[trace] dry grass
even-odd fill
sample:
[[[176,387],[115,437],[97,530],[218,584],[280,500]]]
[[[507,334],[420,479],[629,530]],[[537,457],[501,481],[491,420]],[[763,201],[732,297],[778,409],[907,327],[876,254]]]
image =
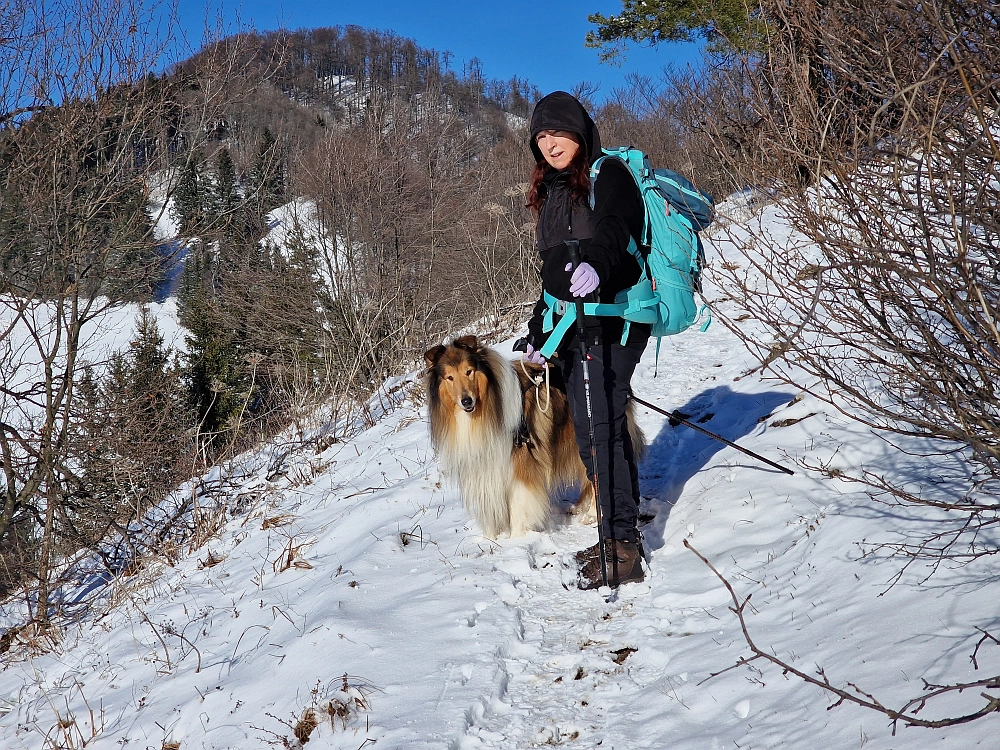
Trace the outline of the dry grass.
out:
[[[315,710],[310,707],[305,710],[293,728],[293,734],[300,744],[303,745],[308,742],[311,735],[320,722]]]
[[[261,530],[265,530],[290,524],[294,520],[294,516],[290,514],[280,514],[278,515],[264,518],[264,519],[261,525]]]
[[[376,689],[365,680],[351,677],[345,673],[340,679],[339,690],[332,685],[324,685],[319,682],[310,690],[311,702],[298,716],[293,713],[289,719],[283,719],[270,713],[264,715],[274,720],[291,732],[291,737],[268,728],[250,725],[269,736],[258,738],[271,746],[280,746],[286,748],[301,748],[309,742],[317,728],[328,719],[332,731],[345,730],[354,718],[371,710],[368,696]],[[369,728],[366,717],[365,732]]]
[[[301,558],[302,552],[313,544],[315,540],[307,540],[296,544],[296,537],[290,537],[280,555],[272,564],[273,571],[277,573],[283,572],[291,568],[308,569],[313,569],[312,564]]]
[[[209,550],[207,555],[204,560],[199,559],[198,564],[198,569],[204,569],[216,566],[225,559],[225,555],[217,555],[211,550]]]

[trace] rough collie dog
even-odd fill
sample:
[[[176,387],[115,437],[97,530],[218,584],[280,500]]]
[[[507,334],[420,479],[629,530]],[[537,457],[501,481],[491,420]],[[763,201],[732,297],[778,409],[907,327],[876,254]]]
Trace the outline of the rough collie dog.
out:
[[[545,528],[550,518],[550,494],[561,487],[579,486],[582,494],[573,509],[588,523],[596,520],[593,490],[578,450],[566,397],[558,388],[536,387],[545,367],[506,360],[500,354],[479,343],[475,336],[464,336],[446,345],[437,345],[425,353],[431,438],[443,472],[457,482],[466,508],[490,539],[506,533],[513,537]]]

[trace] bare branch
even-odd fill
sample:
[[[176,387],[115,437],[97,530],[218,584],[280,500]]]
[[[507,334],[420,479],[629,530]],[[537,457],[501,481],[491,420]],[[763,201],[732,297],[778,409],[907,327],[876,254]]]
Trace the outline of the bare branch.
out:
[[[892,720],[894,731],[897,721],[909,726],[938,728],[966,723],[1000,711],[1000,698],[981,693],[987,704],[976,710],[960,716],[929,720],[920,718],[915,715],[934,699],[950,693],[961,693],[973,688],[1000,689],[1000,675],[969,683],[959,683],[943,686],[931,685],[925,682],[926,695],[910,700],[899,709],[893,709],[886,706],[873,695],[852,683],[847,683],[849,690],[837,687],[831,683],[822,667],[817,667],[817,677],[805,673],[783,660],[759,647],[752,638],[743,612],[750,601],[749,595],[741,600],[727,579],[700,553],[685,538],[684,546],[693,552],[725,586],[734,604],[730,609],[738,618],[744,639],[753,655],[750,659],[741,658],[735,666],[761,659],[781,668],[784,674],[791,674],[834,695],[837,699],[828,709],[832,709],[848,702],[883,714]]]

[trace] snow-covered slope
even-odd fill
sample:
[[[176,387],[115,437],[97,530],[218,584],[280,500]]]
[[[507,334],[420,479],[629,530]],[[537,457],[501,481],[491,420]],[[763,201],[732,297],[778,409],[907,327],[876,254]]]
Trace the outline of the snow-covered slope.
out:
[[[572,552],[594,542],[596,531],[566,521],[522,539],[487,541],[466,518],[454,492],[442,484],[429,444],[420,388],[413,379],[392,383],[374,403],[374,423],[343,442],[301,441],[291,433],[211,477],[202,487],[202,504],[222,502],[218,533],[169,565],[162,560],[108,585],[98,606],[65,630],[54,652],[26,657],[22,646],[7,654],[0,680],[0,744],[4,748],[84,747],[103,748],[247,748],[298,746],[313,723],[308,748],[672,748],[996,748],[994,718],[942,730],[900,728],[894,738],[885,716],[846,705],[833,708],[831,696],[759,661],[734,667],[749,654],[729,595],[719,579],[684,545],[686,539],[744,595],[754,593],[745,615],[756,643],[812,675],[820,665],[835,686],[850,682],[896,708],[921,693],[922,681],[963,682],[998,672],[996,654],[982,647],[976,673],[968,659],[984,631],[998,628],[991,567],[942,570],[924,584],[922,568],[887,586],[904,563],[870,552],[875,543],[922,531],[932,516],[874,505],[856,485],[824,479],[795,465],[800,460],[850,468],[865,465],[925,477],[934,471],[914,458],[909,466],[873,436],[807,395],[745,373],[751,362],[735,337],[719,324],[664,341],[655,378],[652,342],[633,382],[636,394],[667,409],[681,409],[708,429],[797,470],[790,477],[653,412],[639,409],[652,448],[641,474],[649,577],[614,594],[575,590]],[[978,692],[961,698],[966,708],[980,706]],[[774,211],[764,216],[782,236]]]
[[[44,412],[44,401],[24,397],[31,385],[44,379],[44,358],[49,352],[65,353],[65,326],[55,325],[58,312],[55,304],[39,300],[27,300],[0,294],[0,330],[4,331],[0,344],[0,419],[7,423],[31,431],[39,428],[31,422]],[[78,353],[80,360],[102,371],[115,351],[125,351],[136,334],[135,324],[143,307],[155,318],[166,347],[181,351],[184,346],[184,330],[179,322],[176,298],[146,305],[126,304],[111,307],[101,298],[93,306],[100,310],[81,327]],[[55,358],[55,371],[62,365],[63,355]]]

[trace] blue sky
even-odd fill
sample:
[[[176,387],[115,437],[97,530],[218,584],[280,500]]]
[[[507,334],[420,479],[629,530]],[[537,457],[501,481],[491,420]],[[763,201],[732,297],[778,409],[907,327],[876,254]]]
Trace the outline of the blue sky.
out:
[[[683,66],[699,62],[699,52],[696,44],[665,44],[656,49],[630,45],[622,67],[599,63],[597,51],[583,46],[586,33],[592,27],[586,19],[590,13],[616,14],[622,9],[619,0],[546,0],[539,2],[512,0],[479,3],[454,0],[423,2],[400,0],[311,0],[284,0],[280,2],[208,0],[208,5],[197,0],[180,0],[181,23],[191,38],[199,39],[205,23],[207,6],[211,18],[220,17],[231,30],[239,24],[263,31],[283,27],[291,29],[352,24],[374,29],[391,30],[423,47],[454,54],[453,67],[460,71],[463,62],[477,56],[482,62],[486,77],[507,79],[515,75],[529,80],[545,93],[558,89],[569,89],[584,80],[601,85],[595,100],[601,100],[615,88],[625,85],[626,74],[636,72],[656,78],[668,63]]]

